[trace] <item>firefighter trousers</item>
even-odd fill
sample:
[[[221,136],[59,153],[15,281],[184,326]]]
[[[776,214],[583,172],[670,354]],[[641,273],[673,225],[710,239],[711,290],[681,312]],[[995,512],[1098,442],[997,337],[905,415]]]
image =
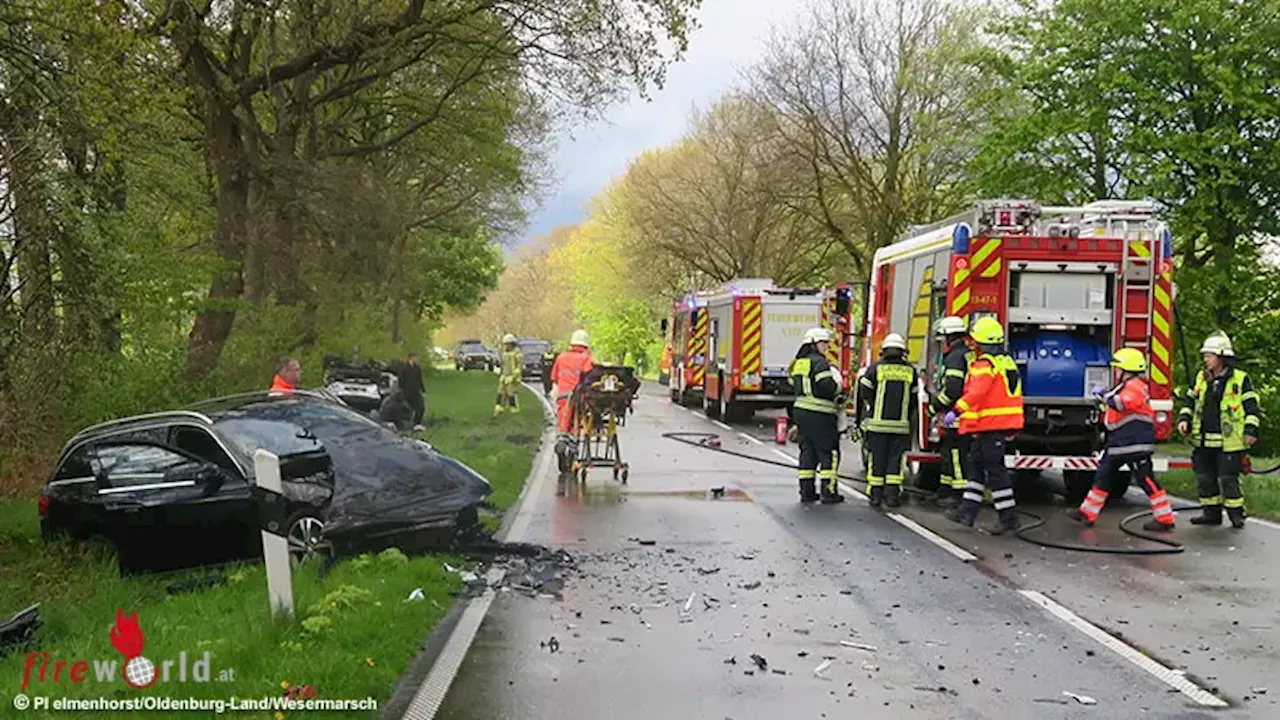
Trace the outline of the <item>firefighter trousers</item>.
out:
[[[941,469],[941,485],[940,490],[944,491],[949,489],[956,495],[962,494],[967,488],[969,475],[967,454],[969,453],[970,437],[965,435],[961,435],[956,429],[943,429],[939,446]]]
[[[832,497],[837,495],[837,475],[839,463],[839,436],[837,416],[798,408],[793,410],[793,418],[797,424],[800,441],[799,469],[798,473],[801,499],[812,500],[816,495],[814,486],[816,480],[822,497]]]
[[[1123,467],[1127,465],[1131,472],[1133,481],[1137,482],[1149,498],[1154,519],[1163,524],[1172,525],[1175,521],[1170,500],[1164,488],[1155,477],[1151,453],[1146,452],[1119,454],[1113,454],[1112,449],[1106,449],[1098,460],[1099,464],[1093,485],[1079,509],[1081,514],[1091,522],[1095,521],[1105,506],[1115,474]]]
[[[1244,516],[1244,502],[1240,480],[1240,474],[1243,468],[1243,451],[1225,452],[1219,448],[1194,448],[1192,455],[1193,468],[1197,478],[1199,500],[1205,515],[1220,522],[1223,506],[1233,518]]]
[[[867,432],[863,440],[867,445],[870,458],[870,467],[867,473],[868,488],[886,485],[902,486],[904,477],[905,455],[909,451],[911,443],[911,435]]]
[[[961,514],[971,523],[977,515],[984,498],[984,492],[990,490],[994,506],[999,514],[1001,524],[1007,527],[1017,526],[1017,513],[1011,479],[1005,464],[1006,433],[1001,431],[974,434],[970,436],[969,459],[970,478],[963,496],[963,503],[960,509]]]

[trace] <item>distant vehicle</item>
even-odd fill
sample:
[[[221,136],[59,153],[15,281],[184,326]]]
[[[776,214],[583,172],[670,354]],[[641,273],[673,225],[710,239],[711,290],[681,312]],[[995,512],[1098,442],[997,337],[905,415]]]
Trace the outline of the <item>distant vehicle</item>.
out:
[[[379,409],[384,399],[398,388],[398,379],[392,368],[377,361],[369,360],[360,365],[353,365],[334,355],[326,355],[323,360],[324,373],[322,381],[327,392],[354,409],[369,415]]]
[[[501,364],[497,353],[486,346],[479,339],[466,339],[459,343],[454,353],[455,369],[463,371],[475,369],[493,371]]]
[[[439,543],[442,530],[449,537],[478,525],[478,505],[490,492],[488,481],[458,461],[440,454],[423,441],[402,436],[322,394],[299,391],[284,396],[260,392],[209,401],[188,409],[130,417],[86,428],[68,442],[38,503],[43,538],[100,539],[115,548],[122,570],[176,568],[261,556],[258,504],[254,497],[256,449],[265,449],[280,457],[286,538],[293,557],[374,550],[394,545],[407,550]]]
[[[543,370],[543,355],[551,350],[553,344],[548,341],[529,338],[523,338],[518,341],[519,349],[523,356],[522,378],[541,378]]]

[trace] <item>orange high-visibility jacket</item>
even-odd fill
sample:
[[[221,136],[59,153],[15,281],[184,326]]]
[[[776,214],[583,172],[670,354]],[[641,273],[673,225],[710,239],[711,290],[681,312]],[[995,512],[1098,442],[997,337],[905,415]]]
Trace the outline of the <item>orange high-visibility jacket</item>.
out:
[[[955,404],[955,409],[960,412],[959,433],[964,434],[1021,430],[1024,425],[1022,390],[1019,371],[1014,360],[1006,354],[980,354],[971,365],[966,378],[963,395]]]
[[[571,396],[582,378],[587,373],[594,367],[594,360],[590,352],[587,348],[579,346],[571,346],[568,350],[557,357],[551,371],[551,379],[554,386],[557,398],[567,398]]]

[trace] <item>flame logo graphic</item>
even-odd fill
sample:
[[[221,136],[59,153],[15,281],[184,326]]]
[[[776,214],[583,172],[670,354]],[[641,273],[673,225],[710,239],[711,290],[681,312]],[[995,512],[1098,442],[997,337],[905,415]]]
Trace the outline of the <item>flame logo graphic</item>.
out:
[[[118,608],[114,627],[110,631],[110,638],[114,647],[128,659],[141,655],[145,644],[145,638],[138,622],[138,614],[125,615],[122,609]]]

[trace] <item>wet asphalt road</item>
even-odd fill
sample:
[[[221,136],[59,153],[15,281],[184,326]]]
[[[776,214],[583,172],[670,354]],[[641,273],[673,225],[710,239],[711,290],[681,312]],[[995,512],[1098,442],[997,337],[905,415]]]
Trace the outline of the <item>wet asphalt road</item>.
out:
[[[617,486],[606,470],[593,470],[585,488],[550,480],[534,498],[527,540],[566,549],[579,560],[561,601],[500,592],[436,717],[474,720],[493,718],[837,718],[1262,718],[1279,717],[1280,529],[1252,524],[1246,531],[1194,528],[1182,518],[1177,535],[1193,546],[1185,555],[1139,558],[1068,553],[952,526],[933,511],[909,506],[902,513],[979,557],[967,564],[860,501],[829,507],[798,504],[794,472],[677,443],[662,432],[719,432],[726,448],[780,461],[779,449],[769,441],[773,421],[765,415],[731,431],[669,403],[659,387],[642,396],[622,437],[624,457],[632,463],[629,487]],[[1233,707],[1207,710],[1020,595],[1019,590],[1036,590],[1222,696]],[[1085,531],[1060,518],[1061,506],[1026,507],[1050,520],[1043,532],[1056,538],[1089,542],[1123,542],[1114,524],[1126,511],[1110,510],[1096,529]],[[849,447],[841,472],[860,475],[856,454]],[[1097,699],[1097,705],[1081,705],[1063,695],[1064,690]],[[705,492],[720,485],[732,492],[716,501]],[[767,661],[763,671],[750,659],[753,654]]]

